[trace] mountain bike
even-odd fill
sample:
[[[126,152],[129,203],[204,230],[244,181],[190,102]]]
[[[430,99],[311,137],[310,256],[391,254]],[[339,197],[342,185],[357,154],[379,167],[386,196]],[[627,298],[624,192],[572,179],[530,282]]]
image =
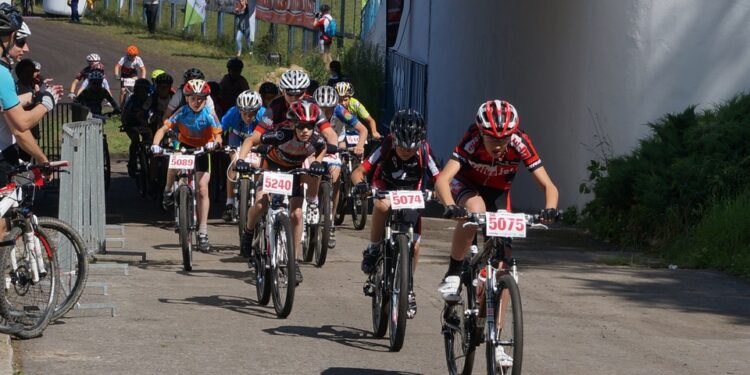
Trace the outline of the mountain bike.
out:
[[[450,374],[470,374],[472,370],[476,347],[485,341],[488,374],[506,374],[519,375],[522,369],[523,349],[523,318],[520,292],[518,286],[518,276],[517,261],[509,255],[513,237],[525,237],[527,227],[538,228],[547,228],[544,224],[538,224],[540,215],[514,214],[502,210],[497,212],[479,213],[470,213],[463,226],[476,225],[484,232],[485,240],[483,250],[479,251],[476,235],[469,253],[464,261],[459,290],[462,299],[458,302],[445,304],[442,315],[442,332],[444,336],[447,363]]]
[[[325,263],[329,246],[330,232],[332,223],[331,210],[332,200],[330,175],[327,173],[321,177],[318,192],[318,203],[317,207],[309,207],[306,199],[303,199],[302,208],[302,216],[304,220],[304,227],[302,237],[303,260],[306,262],[314,261],[315,267],[322,267]],[[303,184],[303,195],[304,197],[307,189],[306,184]]]
[[[351,174],[361,163],[362,159],[356,155],[351,151],[358,141],[358,135],[347,134],[347,149],[339,149],[339,154],[342,164],[340,177],[338,183],[340,184],[338,202],[334,223],[336,225],[341,225],[343,222],[350,204],[351,204],[351,213],[354,229],[361,230],[365,227],[367,216],[369,209],[369,199],[365,196],[352,194]]]
[[[389,350],[395,352],[399,351],[403,345],[405,335],[408,305],[408,293],[413,290],[414,228],[419,216],[417,209],[423,209],[426,201],[431,199],[431,192],[398,190],[399,191],[373,191],[372,195],[374,199],[381,199],[388,198],[391,202],[391,209],[385,224],[385,231],[373,273],[369,275],[364,287],[365,294],[371,297],[372,322],[374,335],[381,338],[389,331]]]
[[[128,172],[131,177],[134,178],[140,196],[145,198],[153,187],[151,184],[150,149],[151,139],[148,137],[151,136],[151,130],[143,126],[139,127],[133,128],[129,128],[139,132],[139,137],[143,139],[138,144],[135,157],[135,165],[131,166],[129,160],[128,167]],[[126,132],[128,131],[125,127],[120,126],[120,132]]]
[[[108,143],[107,136],[102,130],[103,144],[103,159],[104,175],[105,191],[108,191],[111,183],[111,158]],[[101,120],[103,124],[106,124],[107,120],[113,116],[119,115],[120,114],[119,110],[106,113],[95,113],[91,112],[92,119],[93,118]]]
[[[249,208],[255,204],[256,180],[255,176],[259,175],[263,173],[262,169],[250,167],[248,170],[236,169],[236,163],[230,163],[230,169],[233,165],[237,174],[234,182],[235,196],[235,211],[237,214],[238,232],[240,243],[242,242],[243,236],[247,223],[247,215]],[[229,179],[228,172],[226,177]]]

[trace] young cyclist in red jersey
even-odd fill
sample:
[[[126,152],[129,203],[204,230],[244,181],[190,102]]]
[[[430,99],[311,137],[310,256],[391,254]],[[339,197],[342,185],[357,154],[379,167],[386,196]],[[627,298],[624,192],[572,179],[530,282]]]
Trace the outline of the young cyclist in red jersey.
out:
[[[461,219],[467,217],[467,212],[482,213],[488,210],[495,211],[502,206],[502,200],[505,199],[505,209],[510,210],[509,190],[520,163],[524,164],[540,187],[545,196],[545,208],[542,212],[542,220],[547,223],[557,216],[558,191],[548,175],[537,152],[528,136],[519,129],[519,118],[515,108],[508,101],[492,100],[484,103],[479,107],[475,124],[470,125],[461,142],[456,146],[451,159],[446,164],[436,182],[436,191],[446,207],[444,216],[448,218]],[[460,300],[458,293],[462,263],[476,232],[476,226],[463,227],[463,223],[459,221],[453,235],[449,268],[439,288],[442,297],[450,303]]]

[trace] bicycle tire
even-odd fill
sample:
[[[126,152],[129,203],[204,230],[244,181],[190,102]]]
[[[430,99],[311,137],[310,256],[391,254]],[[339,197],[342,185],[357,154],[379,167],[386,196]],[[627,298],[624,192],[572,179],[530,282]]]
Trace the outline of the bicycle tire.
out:
[[[177,191],[177,203],[179,226],[179,239],[182,253],[183,263],[183,267],[185,271],[192,271],[192,259],[193,237],[191,228],[192,212],[191,207],[192,199],[189,187],[186,185],[180,185]]]
[[[476,293],[472,283],[474,276],[467,272],[461,278],[460,293],[462,297],[460,302],[452,304],[445,303],[443,314],[443,332],[448,370],[450,375],[468,375],[472,373],[476,349],[479,339],[479,333],[474,315],[466,316],[465,311],[473,311],[476,307]]]
[[[56,251],[59,274],[58,302],[52,316],[53,321],[63,316],[75,306],[80,298],[85,288],[88,276],[88,256],[85,244],[79,233],[73,227],[61,220],[51,217],[38,217],[38,224],[44,230]]]
[[[315,249],[319,244],[319,231],[317,230],[318,224],[313,224],[311,225],[305,225],[303,230],[305,233],[305,240],[302,244],[302,260],[305,262],[312,262],[316,251]]]
[[[348,171],[348,167],[344,164],[341,169],[341,174],[338,182],[339,186],[339,191],[337,208],[335,213],[334,224],[337,226],[341,225],[344,221],[347,211],[347,204],[349,203],[349,199],[347,198],[349,194],[351,182],[350,181],[350,175]]]
[[[250,192],[250,180],[246,178],[240,178],[238,186],[238,232],[240,243],[241,243],[243,238],[245,229],[247,225],[247,215],[249,206]]]
[[[486,351],[488,374],[521,375],[523,352],[523,322],[520,292],[517,283],[511,275],[507,274],[500,277],[497,282],[498,290],[496,294],[494,311],[499,311],[503,315],[506,311],[511,313],[506,317],[501,316],[498,320],[502,322],[505,317],[505,324],[499,327],[498,336],[497,340],[498,344],[492,342],[487,336]],[[505,346],[505,352],[513,358],[513,364],[510,372],[496,366],[495,349],[496,344]],[[510,307],[501,310],[499,304],[501,301],[500,297],[507,291]],[[491,331],[497,323],[487,322],[487,333]],[[508,324],[507,320],[508,317],[512,319]],[[508,332],[509,328],[512,332]]]
[[[386,272],[386,263],[385,258],[381,255],[376,262],[375,273],[370,277],[375,284],[375,292],[371,298],[373,333],[375,337],[382,338],[386,334],[388,327],[388,296],[385,277]],[[381,254],[384,254],[384,245],[381,243]]]
[[[271,296],[271,272],[270,268],[266,267],[268,263],[268,245],[267,236],[264,219],[261,219],[256,226],[255,233],[259,247],[255,249],[254,254],[255,278],[256,292],[257,300],[260,305],[266,305],[269,303]]]
[[[331,183],[328,181],[322,181],[320,184],[318,193],[319,205],[319,215],[320,219],[319,223],[314,229],[319,233],[316,237],[320,240],[315,242],[314,249],[314,265],[317,267],[322,267],[326,261],[330,238],[332,222],[331,217],[331,207],[332,203],[331,198]]]
[[[30,281],[28,273],[30,265],[26,264],[26,252],[34,250],[26,248],[23,239],[23,227],[14,224],[5,239],[17,241],[15,245],[3,248],[0,260],[0,271],[4,275],[5,287],[3,295],[0,299],[0,312],[8,324],[21,324],[22,328],[12,333],[16,336],[23,339],[39,337],[50,322],[56,306],[58,282],[58,273],[57,260],[54,255],[56,251],[43,230],[39,229],[34,233],[42,248],[41,254],[47,274],[37,282]],[[40,297],[38,302],[30,301],[26,302],[20,301],[25,297],[35,293],[32,288],[39,291]],[[16,267],[14,268],[11,258],[19,251],[18,240],[21,239],[23,254],[15,259]]]
[[[408,299],[408,285],[410,269],[409,252],[409,245],[406,235],[400,234],[396,236],[394,256],[395,264],[393,276],[392,290],[390,294],[389,319],[389,351],[396,352],[400,351],[403,345],[405,334],[407,317]]]
[[[297,267],[293,243],[290,220],[288,216],[284,213],[277,213],[275,219],[275,239],[277,255],[276,265],[272,270],[272,293],[275,311],[278,318],[286,318],[291,312],[293,306],[296,283],[295,267]],[[285,288],[285,295],[281,295],[281,288]]]
[[[105,191],[109,190],[111,182],[111,161],[108,144],[107,138],[106,134],[103,134],[103,157],[104,175],[104,179]]]
[[[136,179],[139,191],[140,196],[145,198],[149,193],[149,168],[148,159],[145,152],[142,148],[144,146],[139,146],[137,154],[137,172]]]
[[[369,207],[369,198],[365,197],[358,196],[354,196],[352,199],[352,217],[353,225],[356,230],[363,230],[366,224]]]

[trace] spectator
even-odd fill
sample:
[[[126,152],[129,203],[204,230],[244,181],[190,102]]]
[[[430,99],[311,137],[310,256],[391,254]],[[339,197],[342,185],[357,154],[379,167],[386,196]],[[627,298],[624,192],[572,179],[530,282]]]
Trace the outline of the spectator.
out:
[[[226,103],[223,103],[222,97],[221,88],[220,84],[214,81],[210,81],[206,83],[210,88],[211,91],[209,95],[212,100],[214,104],[213,108],[218,119],[223,116],[224,112],[227,108]]]
[[[247,45],[249,55],[252,55],[252,49],[255,37],[256,23],[256,16],[255,12],[256,8],[256,0],[237,0],[235,3],[235,22],[236,36],[237,58],[241,57],[242,51],[242,42],[245,41]]]
[[[34,108],[36,104],[30,98],[38,91],[42,83],[42,79],[40,75],[41,64],[27,58],[22,60],[15,66],[14,70],[17,77],[16,90],[18,96],[22,103],[24,110],[30,110]],[[32,155],[23,149],[30,149],[33,153],[38,147],[38,141],[41,137],[39,127],[35,125],[30,132],[37,145],[32,144],[28,138],[28,135],[16,136],[17,141],[21,147],[19,151],[19,155],[21,159],[28,162],[32,159]],[[47,160],[40,148],[35,154],[37,159],[41,161]]]
[[[334,59],[329,65],[329,69],[332,74],[327,83],[327,86],[335,87],[338,82],[349,82],[349,79],[342,72],[342,67],[340,61]]]
[[[159,6],[159,0],[143,0],[143,5],[146,17],[147,24],[149,33],[154,35],[155,31],[156,25]]]
[[[268,108],[268,107],[273,100],[279,96],[279,87],[272,82],[265,82],[259,86],[259,90],[258,90],[261,96],[264,108]]]
[[[320,29],[320,50],[325,65],[328,66],[332,60],[330,49],[334,35],[328,31],[330,31],[331,24],[335,25],[335,21],[330,14],[330,6],[326,4],[322,4],[320,7],[320,13],[316,13],[315,17],[316,17],[313,27]]]
[[[238,58],[231,58],[227,63],[227,74],[223,76],[219,84],[221,93],[221,106],[226,109],[234,105],[239,94],[249,89],[249,85],[246,79],[242,76],[242,72],[244,65],[242,61]]]
[[[78,6],[79,0],[68,0],[68,5],[70,6],[71,10],[71,14],[69,22],[76,23],[80,23],[80,17],[78,11]]]

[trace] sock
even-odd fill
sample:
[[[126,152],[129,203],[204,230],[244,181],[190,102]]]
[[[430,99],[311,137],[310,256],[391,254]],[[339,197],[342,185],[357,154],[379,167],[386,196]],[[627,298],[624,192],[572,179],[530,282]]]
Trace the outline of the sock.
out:
[[[236,198],[227,198],[226,203],[226,205],[234,205],[235,199]]]
[[[199,235],[200,234],[204,234],[207,235],[207,225],[201,225],[198,230]]]
[[[451,257],[450,258],[449,268],[445,275],[448,276],[459,276],[462,270],[463,262],[462,260],[456,260]]]
[[[318,197],[316,196],[312,198],[306,198],[308,204],[313,204],[317,205],[319,202]]]

